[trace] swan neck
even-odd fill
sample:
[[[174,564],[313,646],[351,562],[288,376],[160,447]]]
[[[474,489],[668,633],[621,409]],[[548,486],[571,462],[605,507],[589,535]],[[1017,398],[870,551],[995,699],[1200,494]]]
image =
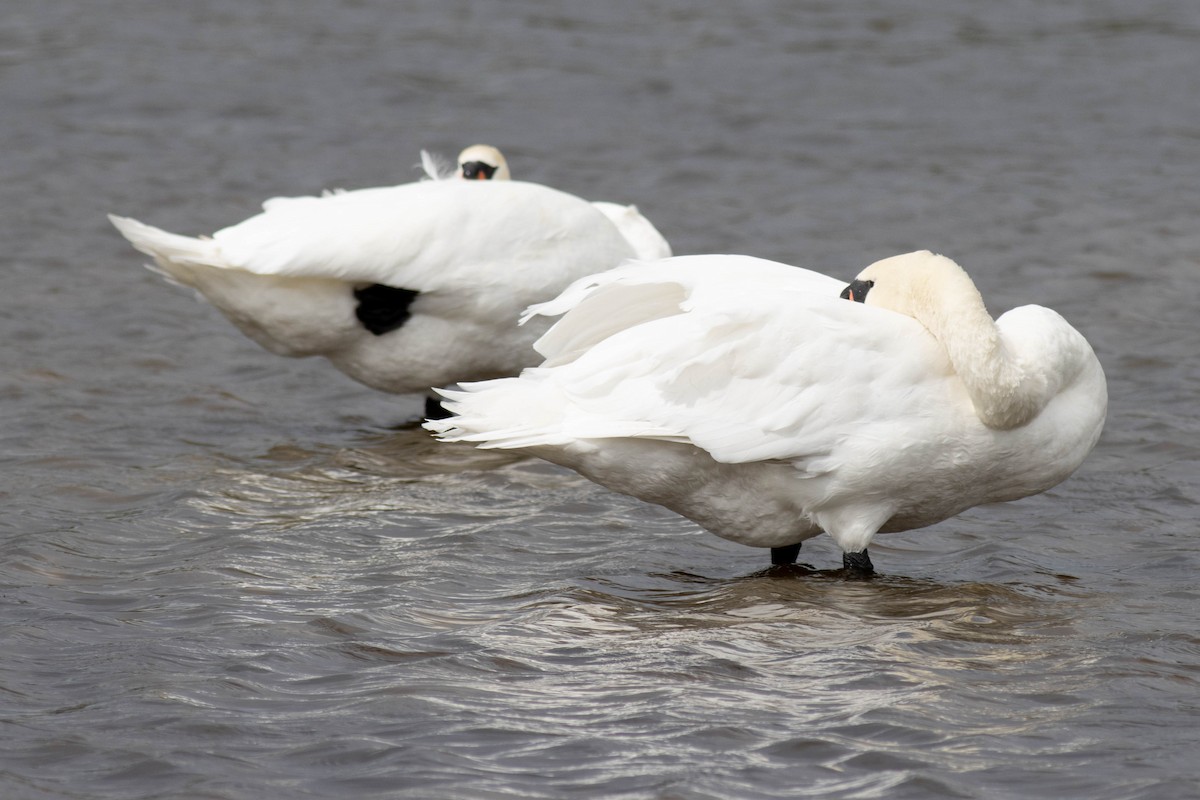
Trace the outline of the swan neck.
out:
[[[970,293],[964,292],[954,303],[940,306],[925,324],[943,345],[956,372],[966,388],[979,418],[988,427],[1006,429],[1017,427],[1029,421],[1040,410],[1041,398],[1006,344],[1001,331],[987,310],[977,290],[972,284]]]

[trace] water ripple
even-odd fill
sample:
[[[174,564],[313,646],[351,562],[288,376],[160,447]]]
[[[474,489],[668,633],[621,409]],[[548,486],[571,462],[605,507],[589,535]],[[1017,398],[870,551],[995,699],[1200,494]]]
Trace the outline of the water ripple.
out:
[[[436,2],[289,3],[287,13],[249,2],[113,4],[112,14],[66,0],[15,5],[0,18],[5,274],[0,313],[0,602],[4,609],[0,672],[0,796],[17,799],[650,798],[1076,798],[1160,800],[1200,796],[1195,516],[1200,497],[1195,319],[1199,243],[1191,198],[1200,179],[1195,93],[1197,7],[1189,0],[1133,4],[967,4],[934,12],[914,0],[860,3],[615,4],[511,2],[497,15],[480,4]],[[407,180],[419,148],[454,153],[482,120],[524,176],[594,198],[637,202],[682,253],[743,251],[847,276],[886,254],[931,246],[963,260],[995,312],[1032,300],[1057,308],[1092,341],[1110,379],[1110,419],[1099,446],[1076,476],[1048,493],[872,543],[877,579],[843,581],[838,550],[821,536],[805,544],[800,568],[765,570],[766,554],[724,542],[666,511],[614,495],[549,465],[436,443],[412,424],[422,400],[367,391],[318,361],[278,359],[249,342],[214,311],[145,271],[104,219],[104,211],[141,214],[172,231],[213,231],[251,213],[264,197]]]

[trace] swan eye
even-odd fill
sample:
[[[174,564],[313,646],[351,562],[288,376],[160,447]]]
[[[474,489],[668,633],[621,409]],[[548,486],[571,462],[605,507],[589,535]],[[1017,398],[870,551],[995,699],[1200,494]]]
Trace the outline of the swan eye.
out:
[[[480,161],[465,162],[461,165],[462,177],[469,180],[491,180],[497,168]]]
[[[874,286],[874,281],[868,280],[855,279],[840,293],[839,298],[861,303],[864,302],[869,290]]]

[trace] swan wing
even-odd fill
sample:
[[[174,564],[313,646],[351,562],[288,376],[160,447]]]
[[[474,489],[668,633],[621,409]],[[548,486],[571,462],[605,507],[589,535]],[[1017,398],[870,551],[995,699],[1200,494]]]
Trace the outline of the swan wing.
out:
[[[679,314],[698,305],[708,306],[728,297],[752,298],[755,293],[788,287],[817,294],[836,296],[844,285],[841,281],[816,272],[754,257],[733,255],[699,255],[675,257],[656,262],[635,261],[607,271],[577,279],[552,300],[530,306],[522,317],[522,323],[536,316],[564,316],[534,346],[547,359],[546,366],[564,363],[616,332],[659,318]]]
[[[393,187],[359,190],[272,204],[266,211],[239,224],[218,231],[212,237],[226,266],[263,275],[328,278],[352,282],[397,285],[425,292],[462,283],[522,281],[535,283],[561,267],[545,255],[562,251],[565,242],[574,253],[595,253],[596,262],[614,264],[631,254],[630,248],[586,201],[541,185],[517,182],[426,181]]]
[[[602,276],[539,342],[539,349],[551,354],[546,366],[525,371],[519,378],[467,385],[450,395],[455,437],[501,447],[563,445],[582,439],[625,437],[661,439],[693,444],[725,464],[785,458],[812,472],[836,467],[829,460],[848,435],[885,437],[896,419],[928,417],[928,398],[953,377],[940,345],[912,318],[837,298],[842,283],[804,270],[754,259],[707,257],[701,260],[673,259],[663,266]],[[719,270],[722,263],[731,268],[716,281],[698,273]],[[625,325],[620,315],[637,308],[642,318]]]
[[[572,277],[611,267],[632,256],[633,250],[606,218],[583,199],[536,184],[509,182],[426,181],[398,186],[341,192],[312,197],[274,198],[266,203],[264,212],[206,237],[179,236],[131,219],[109,215],[114,225],[139,250],[153,257],[158,269],[183,284],[192,285],[193,267],[237,270],[261,276],[330,280],[356,284],[379,283],[423,292],[469,287],[474,291],[494,290],[502,296],[516,289],[538,288],[538,295]]]

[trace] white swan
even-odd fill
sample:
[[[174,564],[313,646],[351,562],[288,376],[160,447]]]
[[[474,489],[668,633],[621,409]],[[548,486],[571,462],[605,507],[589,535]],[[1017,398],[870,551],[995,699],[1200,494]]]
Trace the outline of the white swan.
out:
[[[636,257],[641,260],[656,260],[671,257],[672,251],[666,239],[640,212],[636,206],[594,200],[591,205],[601,212],[618,228],[634,250]],[[489,145],[480,144],[467,147],[458,155],[456,177],[467,180],[511,180],[511,174],[507,161],[499,149]],[[424,151],[422,155],[426,173],[433,179],[444,179],[444,173]]]
[[[207,237],[195,238],[169,233],[128,218],[109,216],[116,228],[140,251],[152,257],[159,271],[175,282],[196,289],[248,336],[276,355],[324,357],[349,376],[374,388],[397,393],[429,393],[432,387],[512,374],[540,360],[531,345],[549,323],[527,330],[517,327],[517,318],[528,305],[551,297],[577,277],[614,267],[636,253],[605,215],[583,199],[539,185],[507,180],[435,180],[390,187],[330,193],[319,197],[277,198],[264,202],[264,212]]]
[[[877,261],[845,289],[839,299],[838,282],[805,270],[739,256],[696,256],[615,270],[574,283],[558,299],[530,309],[530,316],[566,313],[536,345],[547,361],[516,376],[442,392],[453,418],[425,423],[443,439],[522,450],[568,467],[613,490],[666,506],[726,539],[771,549],[774,563],[791,563],[804,540],[827,531],[842,549],[845,568],[871,573],[867,547],[875,534],[925,527],[979,504],[1016,499],[1046,490],[1072,474],[1097,441],[1106,414],[1106,384],[1100,364],[1085,339],[1056,313],[1040,306],[1017,307],[993,321],[972,281],[952,260],[923,251]]]

